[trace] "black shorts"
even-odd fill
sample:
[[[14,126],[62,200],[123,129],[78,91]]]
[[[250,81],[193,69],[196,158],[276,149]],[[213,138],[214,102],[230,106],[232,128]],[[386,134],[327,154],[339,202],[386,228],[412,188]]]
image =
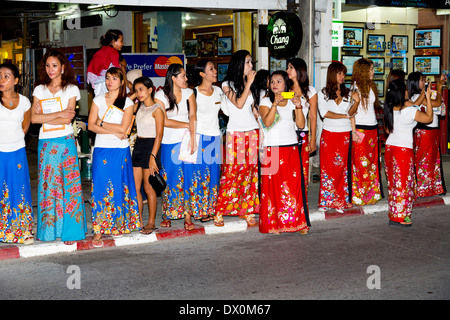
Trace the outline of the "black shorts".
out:
[[[149,169],[149,164],[150,156],[152,151],[155,140],[155,138],[145,138],[137,137],[135,143],[132,156],[132,161],[133,167],[140,167],[144,169]],[[156,161],[159,168],[161,168],[160,155],[160,149],[156,155]]]

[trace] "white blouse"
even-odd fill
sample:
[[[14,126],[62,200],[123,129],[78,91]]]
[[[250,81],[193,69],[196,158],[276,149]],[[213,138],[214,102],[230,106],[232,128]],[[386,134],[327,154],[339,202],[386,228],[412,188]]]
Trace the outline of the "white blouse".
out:
[[[227,126],[227,132],[231,132],[236,131],[241,132],[254,130],[259,128],[259,126],[252,111],[252,105],[254,101],[252,94],[249,94],[244,105],[241,109],[237,107],[226,97],[227,107],[229,115],[229,120]],[[233,84],[226,81],[222,82],[222,90],[224,87],[228,87],[232,90],[234,90]]]
[[[371,89],[367,101],[367,111],[366,109],[363,105],[363,101],[361,100],[360,101],[355,118],[356,125],[363,125],[370,126],[377,125],[378,123],[376,117],[374,105],[376,98],[374,93]],[[359,91],[359,95],[360,99],[361,99],[361,94]]]
[[[345,97],[338,106],[335,101],[331,99],[330,100],[326,99],[322,91],[318,91],[318,108],[320,113],[322,117],[329,111],[339,114],[343,114],[348,115],[348,111],[351,106],[350,105],[351,101],[350,97]],[[351,123],[349,118],[336,119],[324,118],[323,121],[323,129],[332,132],[344,132],[351,131]]]
[[[214,91],[212,95],[210,96],[205,95],[200,92],[196,86],[197,94],[196,98],[197,104],[197,133],[209,136],[216,136],[220,135],[220,131],[218,114],[221,109],[226,115],[228,112],[226,106],[226,101],[224,101],[225,97],[221,89],[217,86],[213,86]]]
[[[293,117],[293,112],[295,109],[295,105],[291,100],[287,100],[287,105],[283,107],[277,105],[277,110],[280,116],[279,120],[269,129],[264,131],[264,146],[280,146],[296,144],[298,141],[296,131],[298,128],[295,123]],[[260,101],[260,106],[265,106],[272,109],[272,103],[269,97],[265,97]]]
[[[400,111],[393,111],[393,132],[390,133],[386,141],[386,145],[410,148],[411,150],[413,147],[413,130],[417,123],[415,117],[417,110],[417,106],[411,106],[405,108]]]
[[[180,103],[178,103],[178,110],[176,105],[173,110],[167,111],[169,107],[169,102],[162,89],[155,93],[155,98],[162,102],[165,105],[161,106],[166,110],[167,117],[169,119],[189,123],[189,113],[187,105],[188,98],[193,94],[193,90],[189,88],[184,88],[186,89],[182,89],[182,97]],[[186,129],[184,128],[174,128],[164,127],[164,133],[163,138],[161,144],[173,144],[181,142]]]
[[[27,97],[19,94],[19,103],[16,108],[12,110],[7,108],[0,104],[0,152],[9,152],[16,151],[26,146],[24,139],[25,135],[22,128],[22,124],[24,119],[24,113],[30,109],[31,104]]]
[[[61,89],[53,95],[48,89],[47,86],[41,85],[37,86],[34,90],[32,95],[38,99],[41,100],[53,98],[60,97],[61,101],[62,109],[65,110],[68,106],[69,100],[75,96],[77,101],[80,100],[80,92],[78,87],[74,85],[70,84],[65,89]],[[41,126],[39,135],[39,139],[45,139],[61,137],[69,135],[74,133],[73,126],[69,124],[70,125],[64,125],[64,129],[60,130],[44,131],[44,125]]]
[[[95,141],[95,147],[108,148],[124,148],[129,147],[129,142],[128,138],[122,140],[117,137],[113,134],[97,134]],[[107,105],[105,97],[105,93],[94,98],[93,101],[98,107],[98,118],[102,119],[110,105]],[[134,108],[134,103],[130,98],[126,98],[123,110],[125,110],[130,107]]]
[[[309,103],[304,96],[301,97],[302,111],[303,112],[305,119],[305,127],[301,129],[296,128],[298,129],[296,130],[307,131],[309,130],[308,123],[307,118],[308,120],[308,116],[310,109],[310,105]],[[317,94],[317,90],[312,86],[309,86],[308,91],[308,99],[311,99],[315,95]]]

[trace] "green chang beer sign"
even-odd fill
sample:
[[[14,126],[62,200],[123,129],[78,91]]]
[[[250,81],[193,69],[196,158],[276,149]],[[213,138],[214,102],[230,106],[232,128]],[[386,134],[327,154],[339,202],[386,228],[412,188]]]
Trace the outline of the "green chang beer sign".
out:
[[[271,18],[267,27],[267,43],[271,56],[278,58],[285,58],[294,57],[299,51],[302,41],[303,34],[301,22],[299,18],[295,13],[289,12],[276,12]]]

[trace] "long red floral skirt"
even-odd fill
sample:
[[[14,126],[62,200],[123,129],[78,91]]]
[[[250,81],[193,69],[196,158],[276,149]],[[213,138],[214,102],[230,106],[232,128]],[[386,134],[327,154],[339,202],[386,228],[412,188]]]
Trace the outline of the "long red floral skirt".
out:
[[[386,145],[385,150],[385,168],[387,181],[388,195],[388,211],[389,219],[396,222],[402,222],[407,217],[411,217],[412,210],[415,197],[414,157],[414,153],[413,149],[401,147]]]
[[[259,229],[261,233],[269,233],[296,232],[300,230],[309,228],[308,209],[307,210],[304,182],[298,145],[291,146],[271,147],[264,148],[266,156],[261,165],[261,206],[259,218]]]
[[[350,196],[351,190],[348,186],[351,184],[350,161],[350,132],[331,132],[324,129],[321,134],[320,147],[320,178],[319,207],[328,208],[343,209],[352,207]]]
[[[364,134],[364,137],[362,141],[352,142],[352,203],[356,205],[362,205],[373,204],[379,201],[383,197],[379,166],[379,153],[378,130],[377,128],[369,130],[358,129],[356,130]]]
[[[239,216],[244,216],[259,213],[260,204],[258,190],[258,130],[253,130],[244,132],[227,132],[225,148],[225,163],[222,164],[222,168],[219,191],[217,200],[216,213],[214,220],[217,224],[223,221],[222,215]]]
[[[416,193],[418,197],[424,197],[438,195],[442,194],[446,192],[445,184],[442,173],[442,167],[441,156],[439,146],[439,129],[416,129],[414,137],[415,147],[414,146],[415,157],[416,187]]]

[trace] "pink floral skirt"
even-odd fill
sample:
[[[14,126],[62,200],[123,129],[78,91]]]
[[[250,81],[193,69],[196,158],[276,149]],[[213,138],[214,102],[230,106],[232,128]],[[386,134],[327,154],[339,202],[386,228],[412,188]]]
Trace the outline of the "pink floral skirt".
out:
[[[383,196],[382,192],[379,165],[379,146],[377,128],[370,130],[357,129],[357,131],[364,133],[364,137],[362,141],[356,142],[352,142],[352,203],[356,205],[361,205],[374,204],[380,200]]]
[[[418,197],[424,197],[438,195],[445,193],[445,182],[443,181],[441,156],[439,146],[439,129],[429,129],[425,130],[421,129],[416,129],[414,137],[415,146],[414,149],[415,156],[416,186],[416,193]]]
[[[328,208],[343,209],[352,207],[350,196],[349,181],[350,177],[350,158],[349,154],[350,142],[350,132],[331,132],[323,129],[321,136],[320,145],[320,178],[319,207]]]
[[[413,149],[401,147],[386,145],[385,150],[385,161],[388,195],[388,212],[390,220],[397,222],[403,222],[406,217],[411,217],[412,210],[415,197],[414,157]]]

